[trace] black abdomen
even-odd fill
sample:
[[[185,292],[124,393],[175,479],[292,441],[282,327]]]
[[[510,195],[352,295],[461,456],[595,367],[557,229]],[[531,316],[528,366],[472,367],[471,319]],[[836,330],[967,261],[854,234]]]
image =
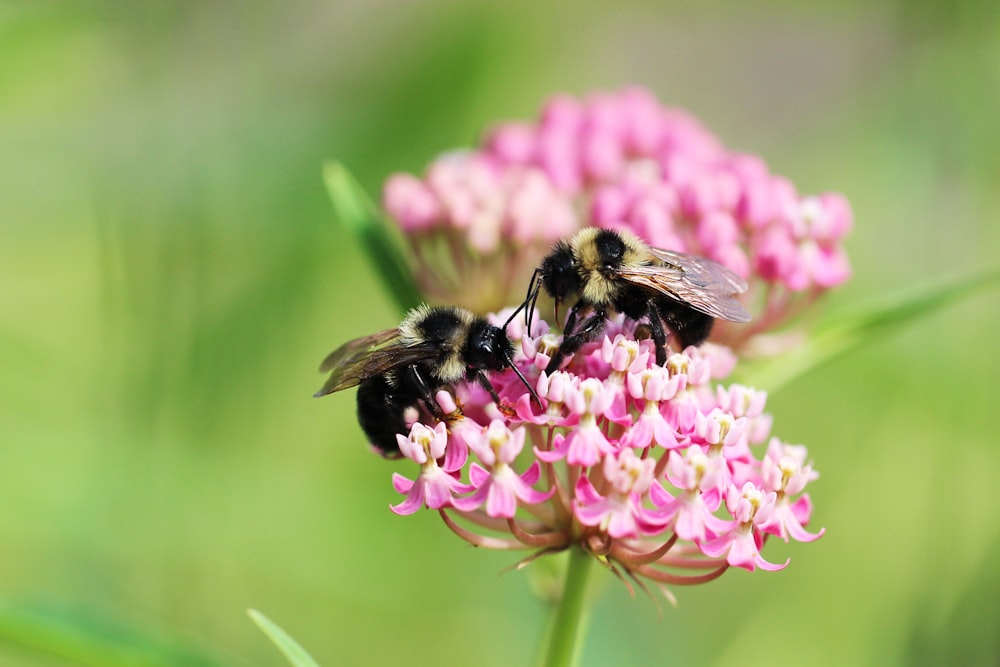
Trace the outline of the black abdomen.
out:
[[[681,351],[688,346],[699,346],[709,337],[714,323],[714,318],[669,297],[662,297],[656,302],[664,321],[677,342],[676,348]]]
[[[396,437],[397,433],[405,435],[409,432],[404,418],[406,409],[417,404],[417,396],[404,388],[395,388],[390,386],[384,375],[377,375],[365,379],[360,383],[357,393],[357,413],[359,423],[369,441],[383,456],[394,458],[399,456],[399,449]]]

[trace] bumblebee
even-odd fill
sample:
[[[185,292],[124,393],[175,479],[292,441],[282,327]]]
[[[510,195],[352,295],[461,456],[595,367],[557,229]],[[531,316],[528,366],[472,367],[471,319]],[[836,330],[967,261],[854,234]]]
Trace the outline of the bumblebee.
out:
[[[501,328],[463,308],[422,305],[408,312],[399,326],[349,341],[330,353],[320,366],[320,372],[330,372],[330,376],[315,396],[319,397],[358,385],[357,410],[359,424],[371,443],[385,458],[396,458],[400,456],[396,435],[409,433],[407,413],[422,406],[438,421],[448,420],[434,397],[441,388],[464,379],[477,382],[486,390],[501,409],[505,409],[485,372],[512,369],[535,400],[539,400],[534,390],[512,362],[513,346],[506,333],[506,325]]]
[[[662,366],[666,360],[667,329],[682,349],[690,345],[699,345],[707,339],[715,318],[736,322],[747,322],[751,317],[736,297],[747,290],[747,283],[728,268],[704,258],[651,247],[630,232],[587,227],[570,239],[558,242],[533,274],[524,304],[530,330],[530,318],[541,289],[555,300],[557,319],[559,305],[567,300],[577,298],[566,319],[563,342],[546,369],[549,374],[558,369],[563,359],[600,334],[609,316],[619,312],[633,320],[648,319],[650,334],[656,345],[656,362]]]

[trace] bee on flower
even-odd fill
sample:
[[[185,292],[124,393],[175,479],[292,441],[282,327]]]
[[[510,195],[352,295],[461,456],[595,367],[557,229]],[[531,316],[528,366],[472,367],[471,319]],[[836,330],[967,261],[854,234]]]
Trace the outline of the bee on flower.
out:
[[[580,548],[620,574],[661,586],[710,582],[731,568],[778,570],[789,563],[766,560],[763,551],[770,537],[809,543],[825,533],[808,531],[813,507],[806,487],[818,477],[804,447],[774,438],[766,391],[726,381],[744,356],[775,352],[774,334],[851,276],[843,239],[853,225],[850,205],[841,194],[804,195],[755,156],[732,152],[691,114],[659,103],[648,91],[634,86],[615,92],[551,98],[533,121],[499,123],[474,147],[442,154],[421,175],[395,174],[384,185],[383,206],[409,246],[413,277],[425,297],[492,334],[486,358],[475,357],[460,335],[454,348],[438,345],[433,359],[455,363],[425,382],[431,367],[410,362],[409,342],[400,346],[406,374],[390,369],[381,384],[365,387],[378,406],[366,431],[382,439],[377,448],[414,462],[415,472],[394,474],[393,487],[405,498],[391,509],[404,515],[431,508],[458,537],[478,547],[529,551],[522,564],[547,553]],[[550,299],[557,317],[546,322],[536,304]],[[347,351],[354,364],[363,353],[359,345]],[[557,315],[565,301],[568,318]]]

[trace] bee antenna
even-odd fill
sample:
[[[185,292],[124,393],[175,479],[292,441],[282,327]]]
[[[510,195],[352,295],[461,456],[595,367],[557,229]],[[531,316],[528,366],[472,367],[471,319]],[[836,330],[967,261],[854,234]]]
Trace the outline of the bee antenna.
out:
[[[530,331],[531,321],[531,317],[535,302],[537,299],[540,283],[536,279],[540,270],[536,269],[532,276],[525,300],[517,307],[503,325],[504,332],[510,324],[522,310],[525,310],[525,321],[527,330]]]
[[[541,270],[536,268],[529,283],[528,291],[524,305],[527,306],[525,313],[526,330],[530,333],[531,327],[531,322],[539,294],[541,283],[539,276]]]
[[[508,365],[514,372],[525,386],[529,392],[533,399],[540,409],[545,409],[540,399],[535,390],[514,363],[510,355],[505,352],[504,354],[504,358]]]
[[[527,304],[529,302],[525,299],[513,312],[507,320],[503,323],[502,329],[506,332],[507,328],[510,324]]]

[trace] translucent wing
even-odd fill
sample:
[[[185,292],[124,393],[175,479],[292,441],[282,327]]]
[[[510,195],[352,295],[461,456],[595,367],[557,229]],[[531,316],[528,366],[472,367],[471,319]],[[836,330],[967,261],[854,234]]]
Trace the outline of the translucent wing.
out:
[[[662,249],[649,247],[648,250],[653,257],[669,265],[676,267],[692,278],[706,285],[727,286],[729,294],[739,294],[745,292],[748,288],[747,283],[738,275],[728,268],[718,263],[703,257]]]
[[[618,275],[629,282],[666,295],[689,306],[698,311],[719,319],[736,322],[748,322],[752,318],[736,297],[747,290],[747,283],[731,270],[709,259],[656,248],[649,248],[650,255],[663,264],[622,267],[618,268]]]
[[[365,378],[384,373],[392,369],[413,364],[432,357],[440,350],[432,344],[406,345],[400,341],[398,329],[389,329],[347,342],[327,356],[319,368],[321,372],[331,371],[330,376],[315,396],[321,396],[358,385]]]

